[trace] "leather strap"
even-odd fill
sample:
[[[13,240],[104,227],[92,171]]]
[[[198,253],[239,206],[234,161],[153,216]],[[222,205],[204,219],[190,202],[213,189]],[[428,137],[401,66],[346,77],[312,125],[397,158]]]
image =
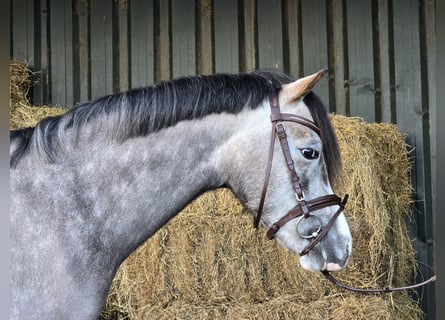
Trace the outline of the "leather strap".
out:
[[[343,200],[339,205],[339,207],[335,214],[333,215],[326,226],[322,228],[322,231],[310,242],[308,246],[299,253],[300,256],[306,255],[311,250],[324,238],[335,222],[337,218],[341,213],[344,209],[349,196],[347,195],[346,194]]]
[[[306,207],[311,211],[315,211],[328,206],[337,205],[341,205],[342,203],[341,199],[337,196],[333,194],[329,195],[322,196],[311,200],[306,201]],[[291,220],[297,218],[302,215],[303,215],[303,211],[299,203],[297,206],[292,209],[284,216],[279,220],[272,225],[267,232],[267,236],[269,239],[273,239],[276,233],[281,227]]]
[[[257,214],[254,219],[254,228],[258,228],[261,217],[263,211],[265,199],[267,192],[270,176],[272,166],[273,156],[275,145],[275,128],[273,125],[271,133],[271,137],[269,149],[268,161],[266,169],[265,179],[264,180],[262,192],[258,209]]]
[[[299,123],[311,129],[319,135],[320,135],[320,130],[316,124],[308,119],[307,119],[303,117],[292,114],[282,113],[280,113],[280,118],[276,120],[291,122]]]
[[[276,135],[278,135],[287,164],[291,174],[291,181],[298,199],[304,199],[304,196],[294,166],[287,141],[284,125],[281,121],[286,121],[298,123],[308,127],[315,131],[318,134],[320,134],[320,130],[313,121],[293,114],[281,113],[279,105],[279,100],[277,95],[270,98],[271,117],[272,127],[267,166],[259,205],[257,213],[254,219],[254,227],[258,228],[261,219],[270,178],[270,174],[272,166]],[[278,133],[278,126],[280,131]]]
[[[372,289],[373,288],[357,288],[348,286],[344,284],[339,281],[326,270],[321,272],[327,279],[335,285],[344,289],[355,292],[367,294],[372,293],[389,293],[391,292],[412,289],[428,284],[428,283],[436,281],[437,277],[435,274],[426,280],[412,285],[397,287],[388,287]]]

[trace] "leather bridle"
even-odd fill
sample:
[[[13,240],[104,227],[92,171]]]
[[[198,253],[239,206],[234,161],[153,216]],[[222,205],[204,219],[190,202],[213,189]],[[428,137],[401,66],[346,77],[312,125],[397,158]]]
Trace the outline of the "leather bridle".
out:
[[[344,209],[349,196],[346,194],[343,200],[335,194],[324,195],[314,199],[306,200],[304,194],[289,148],[286,132],[283,121],[292,122],[304,125],[320,135],[320,130],[314,122],[306,118],[298,116],[293,114],[281,113],[279,103],[278,95],[274,95],[270,99],[272,129],[266,173],[260,201],[258,210],[254,220],[254,227],[258,228],[263,210],[271,172],[276,136],[278,137],[285,160],[291,177],[291,181],[297,201],[297,205],[276,222],[271,225],[266,234],[269,239],[273,239],[281,227],[291,220],[298,218],[297,227],[297,232],[300,237],[313,240],[298,254],[301,256],[305,255],[311,250],[324,238],[335,222],[335,221]],[[330,281],[341,288],[360,293],[385,293],[416,288],[436,280],[436,274],[424,281],[416,284],[400,287],[388,287],[376,289],[358,288],[350,287],[341,283],[331,275],[328,271],[325,270],[321,273]],[[311,211],[315,211],[332,205],[338,205],[339,207],[326,225],[322,226],[321,220],[318,216],[310,215]],[[299,228],[300,223],[305,220],[313,218],[319,222],[317,228],[307,234],[302,234]]]
[[[303,249],[299,254],[302,256],[307,254],[311,250],[324,238],[335,222],[336,219],[344,209],[349,195],[346,195],[343,200],[335,194],[324,195],[314,199],[306,200],[304,194],[291,154],[287,138],[285,127],[283,121],[292,122],[304,125],[320,135],[320,130],[314,122],[306,118],[292,114],[281,113],[278,96],[274,95],[270,99],[272,129],[266,173],[258,210],[254,220],[254,227],[258,228],[263,210],[271,172],[276,136],[280,142],[281,147],[290,175],[291,181],[298,204],[280,219],[271,225],[267,232],[267,238],[272,239],[281,227],[291,220],[298,218],[297,227],[297,233],[303,238],[312,239],[308,246]],[[332,205],[338,205],[339,207],[326,226],[322,226],[320,218],[309,213]],[[305,219],[315,219],[318,223],[318,227],[308,234],[301,234],[299,226]]]

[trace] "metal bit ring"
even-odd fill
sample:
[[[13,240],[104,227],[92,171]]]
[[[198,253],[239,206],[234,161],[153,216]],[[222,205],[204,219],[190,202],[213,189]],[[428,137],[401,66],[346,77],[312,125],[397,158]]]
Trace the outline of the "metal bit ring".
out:
[[[316,238],[319,234],[322,228],[322,222],[320,218],[318,216],[314,215],[310,215],[306,217],[305,216],[301,216],[297,221],[297,225],[296,230],[298,235],[303,238],[308,239]],[[310,230],[315,230],[308,234],[304,234],[302,228],[303,224],[304,225],[303,221],[306,223],[310,221],[311,220],[317,222],[316,227],[311,227]]]

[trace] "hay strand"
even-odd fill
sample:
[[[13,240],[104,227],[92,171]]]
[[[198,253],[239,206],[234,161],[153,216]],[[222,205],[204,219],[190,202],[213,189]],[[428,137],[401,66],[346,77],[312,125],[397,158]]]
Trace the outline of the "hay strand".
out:
[[[10,111],[12,112],[17,106],[22,105],[29,105],[28,92],[32,85],[32,72],[25,63],[14,60],[10,62]]]

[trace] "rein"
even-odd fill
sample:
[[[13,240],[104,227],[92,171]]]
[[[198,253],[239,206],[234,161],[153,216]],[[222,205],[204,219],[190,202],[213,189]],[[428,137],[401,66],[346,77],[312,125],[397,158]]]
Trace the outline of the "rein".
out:
[[[263,188],[257,213],[254,219],[254,227],[258,228],[263,210],[271,172],[276,136],[278,137],[285,160],[291,177],[291,181],[297,201],[297,205],[276,222],[271,225],[266,234],[269,240],[273,239],[281,227],[291,220],[298,218],[297,227],[297,233],[303,238],[313,240],[298,254],[303,257],[311,250],[324,238],[335,222],[338,216],[343,212],[349,196],[346,194],[343,200],[335,194],[326,195],[310,200],[306,200],[292,159],[283,121],[298,123],[311,129],[320,136],[320,130],[314,122],[308,119],[293,114],[281,113],[279,103],[278,96],[276,95],[270,98],[271,118],[272,126],[268,160]],[[436,280],[437,276],[435,275],[424,281],[411,285],[399,287],[389,287],[374,289],[366,289],[351,287],[342,283],[335,278],[327,270],[321,271],[325,278],[338,287],[351,291],[359,293],[386,293],[405,290],[412,289],[425,285]],[[320,218],[309,213],[332,205],[339,205],[338,209],[328,222],[326,226],[322,226]],[[320,222],[318,229],[307,235],[302,234],[299,229],[300,222],[311,218],[316,219]]]
[[[387,293],[412,289],[423,286],[427,284],[436,280],[437,276],[435,275],[426,280],[412,285],[397,287],[387,287],[374,289],[366,288],[357,288],[348,286],[342,283],[332,276],[328,271],[325,270],[321,272],[325,277],[327,279],[335,285],[341,288],[351,291],[359,293]]]

